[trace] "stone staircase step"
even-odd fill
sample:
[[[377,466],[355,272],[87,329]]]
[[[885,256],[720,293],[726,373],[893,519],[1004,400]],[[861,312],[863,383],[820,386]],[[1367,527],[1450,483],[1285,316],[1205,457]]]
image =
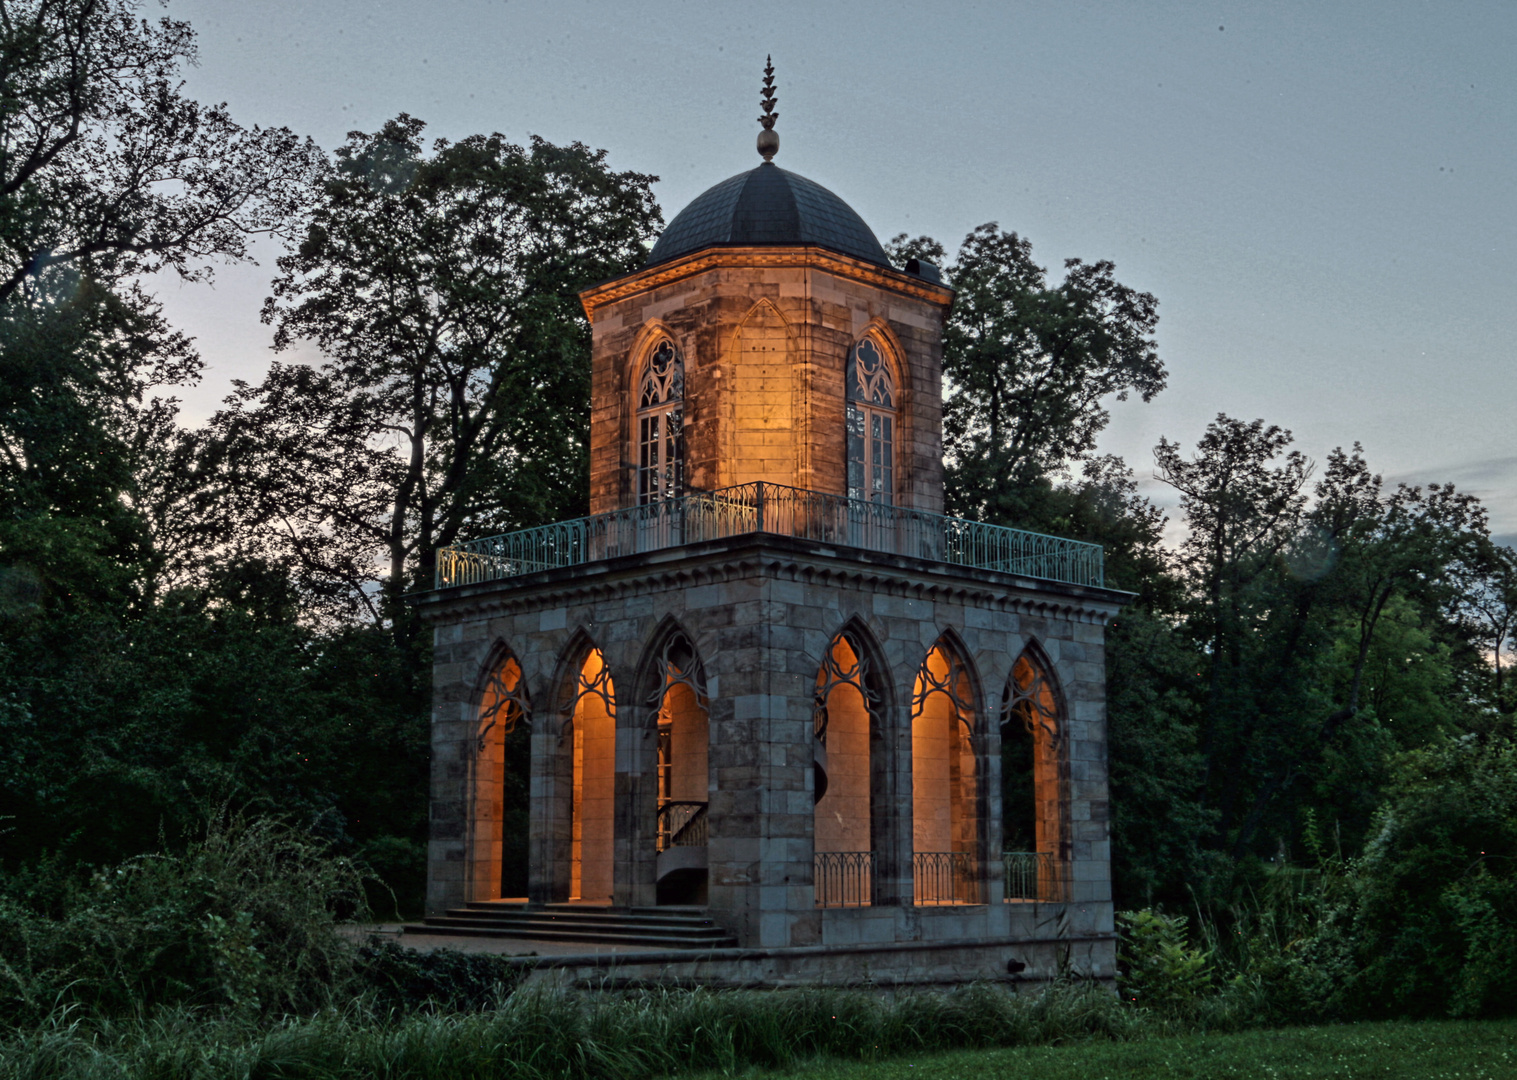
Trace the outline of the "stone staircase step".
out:
[[[494,902],[473,902],[426,919],[422,924],[407,924],[406,932],[596,944],[639,945],[666,948],[710,949],[736,946],[736,938],[697,908],[620,908],[555,905],[532,906]]]
[[[461,917],[453,912],[426,920],[428,925],[470,926],[526,932],[533,931],[579,931],[599,933],[648,934],[670,937],[683,937],[701,938],[730,936],[720,927],[712,924],[681,926],[653,926],[612,921],[503,920]]]
[[[467,907],[449,909],[444,913],[449,918],[518,923],[525,922],[568,925],[585,925],[602,924],[628,927],[635,926],[653,929],[668,928],[698,928],[716,925],[709,918],[691,915],[681,916],[651,916],[639,914],[567,914],[559,912],[502,912]]]

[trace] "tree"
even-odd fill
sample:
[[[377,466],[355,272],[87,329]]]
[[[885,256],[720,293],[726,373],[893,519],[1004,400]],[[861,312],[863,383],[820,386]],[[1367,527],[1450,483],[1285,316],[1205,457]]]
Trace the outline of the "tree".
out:
[[[164,18],[155,24],[140,18],[133,0],[0,0],[0,303],[52,269],[72,265],[108,284],[170,266],[189,279],[207,275],[210,261],[245,259],[250,235],[278,233],[302,202],[321,159],[314,146],[285,129],[245,129],[232,120],[224,105],[207,107],[183,97],[179,71],[197,60],[193,32],[187,23]]]
[[[1390,648],[1404,665],[1417,651],[1433,658],[1450,624],[1443,617],[1462,571],[1482,550],[1485,516],[1477,501],[1448,487],[1384,489],[1358,450],[1334,450],[1310,500],[1306,490],[1312,463],[1290,447],[1291,434],[1258,420],[1247,423],[1221,416],[1210,426],[1190,460],[1165,439],[1155,451],[1159,477],[1179,490],[1189,530],[1177,559],[1190,593],[1183,626],[1199,649],[1206,682],[1200,717],[1203,802],[1218,813],[1214,846],[1239,857],[1249,852],[1271,814],[1277,815],[1272,833],[1283,840],[1292,827],[1278,816],[1279,802],[1299,779],[1314,778],[1317,799],[1344,802],[1346,788],[1359,787],[1360,827],[1367,827],[1374,797],[1362,789],[1373,782],[1387,754],[1413,731],[1387,732],[1368,704],[1376,691],[1384,702],[1389,677],[1372,686]],[[1425,666],[1420,679],[1445,697],[1454,689],[1437,673],[1450,671],[1446,659]],[[1422,715],[1421,737],[1436,735],[1435,710]]]
[[[150,24],[125,0],[0,0],[0,471],[0,542],[13,572],[42,583],[53,599],[111,595],[116,604],[151,593],[175,543],[202,538],[185,514],[195,476],[188,455],[193,442],[177,430],[175,402],[157,391],[196,380],[201,364],[188,339],[172,330],[141,282],[142,276],[170,265],[189,279],[207,276],[210,261],[245,259],[250,235],[280,231],[320,170],[321,158],[315,147],[284,129],[243,129],[220,106],[207,108],[183,97],[178,72],[195,61],[194,34],[187,24],[166,19]]]
[[[1487,543],[1454,594],[1454,614],[1482,655],[1490,660],[1490,698],[1494,711],[1506,717],[1517,713],[1517,694],[1514,690],[1510,673],[1517,655],[1517,549]]]
[[[1155,451],[1158,477],[1178,490],[1190,530],[1177,560],[1188,580],[1195,600],[1190,633],[1203,644],[1208,660],[1206,698],[1202,713],[1200,747],[1205,763],[1204,788],[1209,791],[1219,762],[1226,763],[1232,781],[1245,763],[1241,745],[1247,745],[1256,714],[1249,704],[1248,650],[1258,642],[1253,633],[1268,605],[1268,592],[1261,587],[1276,558],[1297,536],[1306,501],[1303,491],[1312,468],[1302,453],[1290,451],[1291,433],[1258,420],[1247,423],[1219,415],[1199,442],[1192,459],[1183,458],[1179,446],[1162,439]],[[1271,463],[1285,453],[1281,465]]]
[[[1089,453],[1110,418],[1103,403],[1135,392],[1147,402],[1164,387],[1167,377],[1154,336],[1158,316],[1156,298],[1116,282],[1113,263],[1066,259],[1064,280],[1050,287],[1045,270],[1033,261],[1030,242],[989,222],[969,233],[945,275],[957,293],[944,335],[944,371],[946,386],[944,430],[949,502],[953,512],[993,522],[1038,524],[1040,493],[1056,473]],[[945,250],[929,237],[908,240],[904,233],[890,242],[894,257],[941,258]]]
[[[661,220],[651,193],[652,176],[610,171],[601,152],[534,139],[526,149],[493,134],[422,148],[423,123],[403,114],[373,134],[353,133],[343,148],[302,241],[285,255],[263,318],[274,325],[276,349],[312,339],[326,356],[318,367],[277,363],[259,386],[241,386],[216,423],[249,532],[270,552],[296,560],[311,591],[398,627],[406,620],[399,599],[413,584],[431,581],[436,548],[463,538],[583,513],[587,497],[588,331],[576,297],[581,287],[637,266]]]
[[[287,132],[240,128],[225,113],[182,98],[176,72],[194,59],[193,34],[185,23],[140,21],[137,5],[116,0],[0,0],[0,788],[0,814],[16,827],[0,830],[0,858],[8,870],[44,854],[108,862],[173,840],[211,804],[227,800],[292,816],[334,843],[419,852],[424,826],[426,700],[385,634],[370,627],[318,634],[300,620],[294,590],[279,566],[240,557],[205,468],[217,465],[220,446],[179,426],[168,388],[194,381],[201,367],[191,341],[168,325],[142,277],[168,265],[190,278],[206,276],[211,262],[246,258],[253,234],[282,231],[325,167],[319,150]],[[394,857],[391,879],[403,888],[418,875]]]

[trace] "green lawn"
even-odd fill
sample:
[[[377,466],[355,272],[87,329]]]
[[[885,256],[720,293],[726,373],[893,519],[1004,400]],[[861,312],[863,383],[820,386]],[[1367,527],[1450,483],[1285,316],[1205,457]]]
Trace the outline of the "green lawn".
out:
[[[1143,1080],[1163,1078],[1260,1078],[1298,1080],[1380,1078],[1420,1080],[1517,1080],[1517,1020],[1477,1022],[1382,1023],[1259,1031],[1227,1035],[1187,1036],[1125,1043],[1089,1042],[1053,1047],[954,1052],[878,1063],[824,1063],[785,1073],[748,1073],[748,1077],[782,1076],[805,1080],[976,1080],[999,1077],[1039,1080]]]

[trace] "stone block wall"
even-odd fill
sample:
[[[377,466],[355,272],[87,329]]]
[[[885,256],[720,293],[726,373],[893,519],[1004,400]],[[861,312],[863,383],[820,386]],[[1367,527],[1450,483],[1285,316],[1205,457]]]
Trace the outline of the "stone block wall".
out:
[[[750,949],[898,942],[1051,937],[1111,933],[1103,626],[1119,607],[1123,594],[756,534],[426,595],[419,605],[435,631],[435,688],[428,910],[491,897],[489,830],[469,821],[478,741],[478,701],[488,662],[506,647],[519,660],[532,706],[532,899],[567,900],[569,846],[562,688],[592,646],[602,651],[617,690],[614,798],[614,900],[624,906],[654,904],[657,712],[637,701],[663,634],[678,626],[694,643],[705,671],[709,698],[709,911]],[[814,903],[813,694],[822,653],[845,625],[867,638],[884,690],[879,716],[875,838],[880,903],[870,908],[818,909]],[[913,837],[911,687],[926,655],[945,632],[963,655],[974,691],[982,904],[923,908],[909,903]],[[1003,902],[1000,872],[1000,700],[1013,663],[1034,642],[1058,682],[1066,711],[1063,806],[1073,883],[1067,903]]]
[[[846,493],[845,364],[851,346],[869,333],[888,354],[899,378],[896,483],[897,505],[938,512],[942,509],[941,420],[941,336],[951,291],[914,277],[813,248],[720,248],[598,285],[582,294],[593,328],[591,443],[591,513],[601,513],[634,504],[636,390],[644,358],[665,335],[681,350],[685,365],[684,439],[687,486],[696,491],[761,480],[836,494]]]

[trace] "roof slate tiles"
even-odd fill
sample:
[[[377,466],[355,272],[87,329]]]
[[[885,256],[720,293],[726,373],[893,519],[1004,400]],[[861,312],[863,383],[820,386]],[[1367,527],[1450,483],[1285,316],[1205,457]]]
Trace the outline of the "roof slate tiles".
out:
[[[891,264],[874,233],[851,207],[829,190],[805,178],[767,162],[748,172],[740,174],[714,185],[673,218],[649,255],[648,267],[717,245],[790,244],[813,244],[886,267]]]

